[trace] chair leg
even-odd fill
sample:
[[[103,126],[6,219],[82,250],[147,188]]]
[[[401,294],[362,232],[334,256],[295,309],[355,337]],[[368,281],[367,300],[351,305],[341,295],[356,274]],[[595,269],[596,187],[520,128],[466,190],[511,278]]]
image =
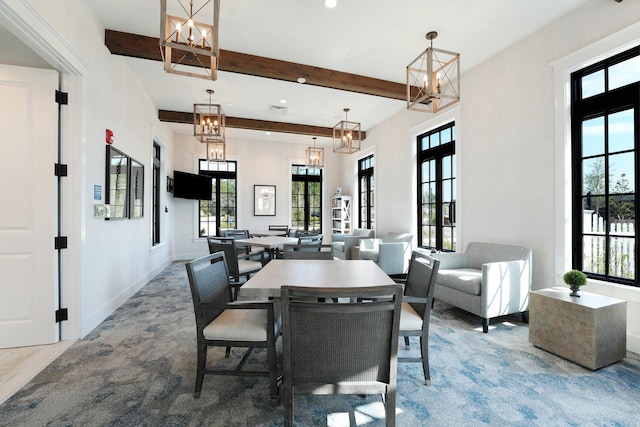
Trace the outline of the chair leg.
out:
[[[207,349],[206,344],[200,344],[199,342],[197,353],[197,366],[196,381],[194,393],[194,398],[199,398],[201,393],[206,365]]]
[[[431,385],[430,374],[429,364],[428,345],[428,339],[424,339],[423,337],[420,337],[421,356],[424,375],[425,381],[425,385]]]
[[[411,349],[410,348],[409,336],[408,338],[408,336],[404,336],[405,348],[407,350]]]
[[[394,390],[388,390],[385,396],[383,397],[385,402],[385,423],[386,427],[395,427],[395,423],[396,391]]]
[[[294,400],[293,391],[288,387],[284,387],[283,398],[284,422],[284,427],[293,427],[294,415],[293,411],[294,407]]]
[[[227,346],[225,350],[225,358],[229,358],[230,354],[231,348],[230,346]]]
[[[277,358],[275,346],[275,342],[267,347],[267,352],[269,375],[270,387],[271,399],[271,403],[274,407],[278,404],[279,396],[278,380],[277,363]]]
[[[489,321],[489,319],[488,318],[484,318],[482,319],[483,333],[488,333]]]

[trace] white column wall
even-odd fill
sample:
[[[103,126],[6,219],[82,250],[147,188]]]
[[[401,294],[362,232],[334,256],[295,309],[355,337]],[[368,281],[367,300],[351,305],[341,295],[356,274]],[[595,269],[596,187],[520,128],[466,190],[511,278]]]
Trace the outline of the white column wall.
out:
[[[305,150],[312,142],[310,137],[300,136],[301,143],[282,142],[275,133],[269,140],[232,137],[227,134],[226,159],[238,161],[237,214],[237,228],[242,229],[265,230],[271,224],[290,224],[291,172],[291,164],[304,164]],[[191,259],[208,253],[206,240],[198,237],[198,201],[176,198],[173,201],[176,217],[174,233],[174,251],[176,259]],[[341,183],[339,172],[341,158],[327,144],[327,140],[315,143],[325,149],[325,167],[323,171],[323,232],[326,242],[330,241],[330,198]],[[176,146],[181,148],[175,152],[174,170],[197,173],[198,159],[203,158],[205,154],[205,147],[191,134],[181,133],[176,135]],[[276,185],[276,216],[254,216],[253,185]],[[172,177],[172,172],[167,173]]]
[[[80,310],[80,337],[88,333],[172,260],[171,234],[166,231],[172,227],[163,217],[164,243],[153,248],[151,241],[151,198],[153,159],[152,145],[154,137],[163,145],[165,153],[171,153],[172,133],[168,127],[157,120],[157,112],[149,96],[127,65],[125,58],[112,55],[104,45],[104,28],[100,27],[91,12],[83,2],[72,2],[61,0],[11,0],[39,14],[44,20],[32,23],[36,27],[46,21],[47,29],[59,35],[66,44],[86,65],[86,73],[80,77],[81,83],[74,85],[74,90],[82,93],[70,93],[70,99],[81,103],[81,109],[76,104],[73,110],[76,117],[71,120],[79,131],[72,140],[65,140],[65,152],[78,153],[69,168],[83,178],[73,180],[78,186],[64,201],[63,211],[73,207],[80,211],[78,240],[73,243],[74,262],[78,275],[74,292],[80,293],[79,307],[70,307],[73,311]],[[105,128],[113,130],[115,134],[114,146],[145,165],[144,218],[133,220],[107,221],[93,216],[94,204],[104,203],[105,185]],[[102,187],[102,200],[94,200],[94,184]],[[165,205],[166,193],[162,191],[161,202]],[[172,163],[165,154],[166,166]]]
[[[458,221],[459,248],[463,248],[469,241],[486,241],[527,246],[533,249],[533,288],[538,289],[560,284],[558,278],[570,265],[570,261],[561,255],[558,263],[556,251],[564,251],[565,239],[570,232],[563,200],[571,194],[567,192],[566,169],[570,164],[557,157],[566,154],[565,132],[556,128],[557,89],[552,64],[564,57],[640,21],[640,2],[606,2],[594,0],[559,19],[542,30],[519,42],[463,75],[457,127]],[[422,123],[414,121],[414,112],[404,111],[368,132],[367,146],[376,146],[377,207],[378,231],[383,234],[398,227],[396,221],[415,221],[416,193],[413,189],[407,194],[406,188],[415,187],[415,135],[444,123],[445,110],[434,117],[426,115]],[[628,302],[628,349],[640,353],[640,289],[593,283],[584,290],[625,298]],[[345,162],[344,179],[356,183],[352,163]],[[564,242],[557,246],[558,238]],[[636,38],[640,43],[640,32]]]

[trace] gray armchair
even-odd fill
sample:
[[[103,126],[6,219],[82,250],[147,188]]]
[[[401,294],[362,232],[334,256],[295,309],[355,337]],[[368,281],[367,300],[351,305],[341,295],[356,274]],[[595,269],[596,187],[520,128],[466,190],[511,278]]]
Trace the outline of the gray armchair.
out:
[[[530,248],[492,243],[470,242],[464,252],[435,253],[430,255],[440,261],[434,296],[434,300],[439,300],[481,317],[484,333],[488,332],[490,318],[517,313],[521,313],[523,321],[528,321],[528,304],[532,281],[532,252]]]
[[[377,263],[382,270],[389,275],[394,275],[403,274],[407,272],[412,251],[412,235],[408,233],[394,233],[392,232],[381,238],[369,239],[361,239],[359,245],[359,259],[366,260],[371,260]]]
[[[375,237],[374,230],[356,228],[351,234],[333,234],[331,244],[333,249],[334,257],[345,260],[351,259],[351,247],[358,247],[360,240],[367,238],[371,238]]]

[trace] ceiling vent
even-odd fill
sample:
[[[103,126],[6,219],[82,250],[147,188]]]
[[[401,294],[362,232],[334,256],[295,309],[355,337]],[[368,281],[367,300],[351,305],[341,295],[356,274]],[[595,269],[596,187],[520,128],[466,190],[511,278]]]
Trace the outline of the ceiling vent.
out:
[[[280,115],[285,115],[289,112],[289,107],[283,106],[273,105],[269,105],[266,110],[267,113],[275,114]]]

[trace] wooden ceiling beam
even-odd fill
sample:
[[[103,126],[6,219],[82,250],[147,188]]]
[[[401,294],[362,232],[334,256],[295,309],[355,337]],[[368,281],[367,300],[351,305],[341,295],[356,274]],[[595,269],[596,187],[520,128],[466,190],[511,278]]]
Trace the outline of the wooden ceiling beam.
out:
[[[225,122],[226,127],[231,128],[255,130],[270,132],[278,132],[323,137],[333,138],[333,128],[322,127],[318,126],[260,120],[225,116]],[[193,125],[193,113],[163,110],[159,110],[158,115],[159,120],[163,122],[181,123],[186,124]],[[362,131],[361,136],[362,141],[366,139],[366,132]]]
[[[305,84],[309,85],[341,90],[399,100],[406,100],[406,88],[404,84],[312,66],[258,56],[225,50],[221,49],[218,70],[297,83],[297,79],[301,77],[306,79]],[[139,35],[105,29],[105,44],[112,54],[151,60],[162,61],[158,38]]]

